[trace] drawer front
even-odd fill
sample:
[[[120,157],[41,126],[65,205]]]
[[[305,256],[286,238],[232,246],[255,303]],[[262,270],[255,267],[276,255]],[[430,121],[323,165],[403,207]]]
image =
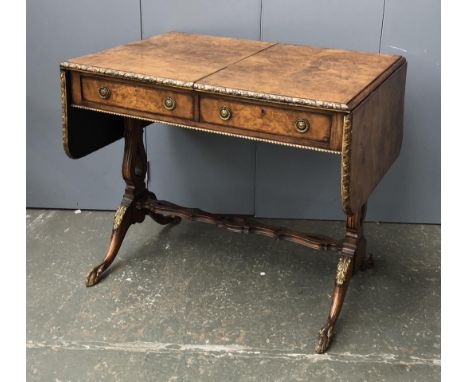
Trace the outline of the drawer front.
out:
[[[325,143],[330,141],[332,118],[330,114],[312,112],[293,109],[283,109],[279,107],[260,105],[215,98],[209,97],[200,97],[200,121],[226,126],[226,128],[232,127],[262,132],[271,134],[304,139]]]
[[[111,108],[112,106],[121,108],[165,115],[169,115],[182,118],[193,118],[193,96],[187,93],[163,89],[140,84],[136,85],[104,78],[81,76],[81,102],[90,102],[105,105]]]

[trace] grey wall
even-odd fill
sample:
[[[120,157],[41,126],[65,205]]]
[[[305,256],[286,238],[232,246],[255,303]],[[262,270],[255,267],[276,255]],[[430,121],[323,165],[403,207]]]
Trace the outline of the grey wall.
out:
[[[226,0],[171,1],[151,0],[80,2],[49,0],[27,1],[27,205],[31,207],[113,209],[119,202],[124,187],[119,175],[123,144],[118,142],[78,161],[68,160],[61,147],[58,65],[64,59],[166,31],[175,30],[350,49],[403,54],[409,61],[407,84],[404,141],[400,157],[369,200],[369,220],[440,223],[440,0],[417,0],[410,2],[399,0],[316,0],[312,2],[304,0],[242,0],[234,2]],[[269,217],[341,219],[339,188],[339,157],[325,154],[233,139],[154,124],[147,129],[146,136],[151,172],[149,186],[161,198],[218,212],[252,214]]]
[[[66,59],[140,38],[140,25],[139,0],[66,1],[62,0],[28,0],[27,7],[27,206],[34,207],[67,208],[113,209],[117,206],[123,193],[119,159],[123,149],[123,142],[118,142],[80,160],[70,160],[64,153],[62,146],[59,71],[59,64]]]
[[[408,66],[405,111],[405,132],[400,158],[378,187],[371,200],[373,207],[372,211],[376,218],[385,214],[393,221],[440,222],[441,170],[440,160],[441,154],[441,131],[440,127],[441,119],[440,78],[441,74],[440,25],[440,0],[414,0],[410,2],[402,0],[387,0],[381,48],[382,52],[402,54],[408,59]],[[393,199],[388,196],[395,195]]]
[[[263,144],[259,144],[257,154],[256,215],[268,217],[287,217],[292,216],[301,218],[314,217],[325,219],[341,219],[343,215],[340,198],[340,157],[322,153],[304,151]],[[344,1],[340,0],[315,0],[311,2],[300,0],[263,0],[262,38],[266,40],[359,50],[378,52],[383,11],[383,1],[367,0]],[[392,220],[388,212],[379,216],[378,220]],[[369,217],[376,219],[372,214],[373,204],[369,203]]]
[[[193,206],[215,212],[249,214],[255,214],[254,202],[255,158],[255,144],[242,140],[204,133],[198,134],[183,129],[166,127],[162,125],[155,124],[146,130],[147,137],[148,157],[151,164],[151,175],[149,185],[159,198],[173,201],[186,206]],[[142,15],[143,37],[173,30],[229,36],[253,39],[258,39],[260,34],[260,2],[248,0],[202,0],[189,2],[182,0],[165,1],[142,0]]]

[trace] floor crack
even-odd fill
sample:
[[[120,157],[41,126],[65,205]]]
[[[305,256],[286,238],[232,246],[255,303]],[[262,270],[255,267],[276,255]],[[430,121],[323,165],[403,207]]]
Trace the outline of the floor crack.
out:
[[[409,366],[414,365],[440,366],[440,359],[437,355],[415,356],[406,356],[384,353],[358,354],[346,352],[342,353],[327,353],[322,355],[313,353],[304,353],[288,350],[278,349],[256,348],[234,344],[228,345],[196,344],[182,344],[151,342],[134,342],[112,343],[101,341],[70,341],[64,340],[55,342],[35,341],[28,341],[26,345],[27,349],[51,349],[56,351],[65,350],[83,351],[90,350],[100,351],[105,350],[112,351],[154,353],[183,353],[200,354],[217,358],[230,357],[295,360],[307,360],[313,362],[320,362],[327,361],[347,363],[377,363],[405,365]]]

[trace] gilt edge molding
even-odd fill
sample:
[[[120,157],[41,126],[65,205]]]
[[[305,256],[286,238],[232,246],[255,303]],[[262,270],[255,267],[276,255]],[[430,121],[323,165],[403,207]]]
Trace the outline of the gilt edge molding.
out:
[[[341,191],[342,205],[344,210],[347,215],[351,215],[352,213],[350,203],[350,170],[351,172],[350,163],[351,150],[352,130],[352,118],[350,114],[344,115],[343,132],[342,149],[341,153],[342,157],[341,164]]]
[[[183,128],[207,133],[227,136],[254,141],[264,142],[283,146],[328,153],[340,155],[341,151],[332,150],[320,148],[312,146],[306,146],[297,144],[289,143],[250,136],[246,136],[239,134],[230,133],[222,131],[213,130],[177,123],[131,115],[130,114],[120,113],[80,105],[72,104],[71,107],[79,109],[88,110],[113,115],[151,122],[163,124],[163,125],[174,126]]]
[[[317,109],[344,111],[350,110],[346,104],[310,99],[286,96],[274,94],[250,91],[217,86],[197,83],[195,81],[193,89],[205,92],[248,98],[259,99],[267,101],[285,103],[289,104],[313,107]]]
[[[116,70],[112,69],[93,66],[74,63],[66,61],[59,65],[63,69],[76,70],[89,73],[106,75],[118,78],[125,79],[135,80],[143,82],[160,84],[165,85],[183,88],[193,88],[194,82],[177,80],[161,77],[129,72]]]
[[[61,98],[62,114],[62,121],[62,141],[65,153],[71,158],[73,158],[69,150],[68,143],[68,113],[67,94],[66,85],[67,87],[66,78],[66,72],[62,70],[60,72]]]
[[[199,91],[246,98],[263,100],[272,102],[285,103],[293,105],[312,107],[318,109],[340,111],[349,111],[347,104],[333,102],[295,97],[237,89],[217,86],[188,81],[184,81],[167,78],[111,69],[74,63],[66,61],[60,64],[61,69],[75,70],[85,72],[110,76],[122,79],[127,79],[150,83],[158,84],[182,88],[198,90]]]

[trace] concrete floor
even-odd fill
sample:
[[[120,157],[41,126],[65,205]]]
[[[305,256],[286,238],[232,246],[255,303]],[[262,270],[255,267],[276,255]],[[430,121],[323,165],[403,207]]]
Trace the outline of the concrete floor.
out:
[[[78,215],[71,211],[27,210],[27,381],[435,381],[440,380],[440,226],[366,223],[368,250],[374,254],[375,267],[353,277],[332,345],[326,355],[314,355],[313,346],[317,332],[325,321],[334,280],[337,255],[332,252],[316,252],[292,243],[272,240],[261,236],[230,233],[207,224],[183,221],[180,225],[161,227],[148,218],[144,223],[131,227],[118,256],[105,279],[93,288],[84,288],[84,278],[88,270],[100,261],[110,233],[113,213],[85,211]],[[276,221],[277,224],[339,237],[343,236],[343,224],[338,222],[300,221]]]

